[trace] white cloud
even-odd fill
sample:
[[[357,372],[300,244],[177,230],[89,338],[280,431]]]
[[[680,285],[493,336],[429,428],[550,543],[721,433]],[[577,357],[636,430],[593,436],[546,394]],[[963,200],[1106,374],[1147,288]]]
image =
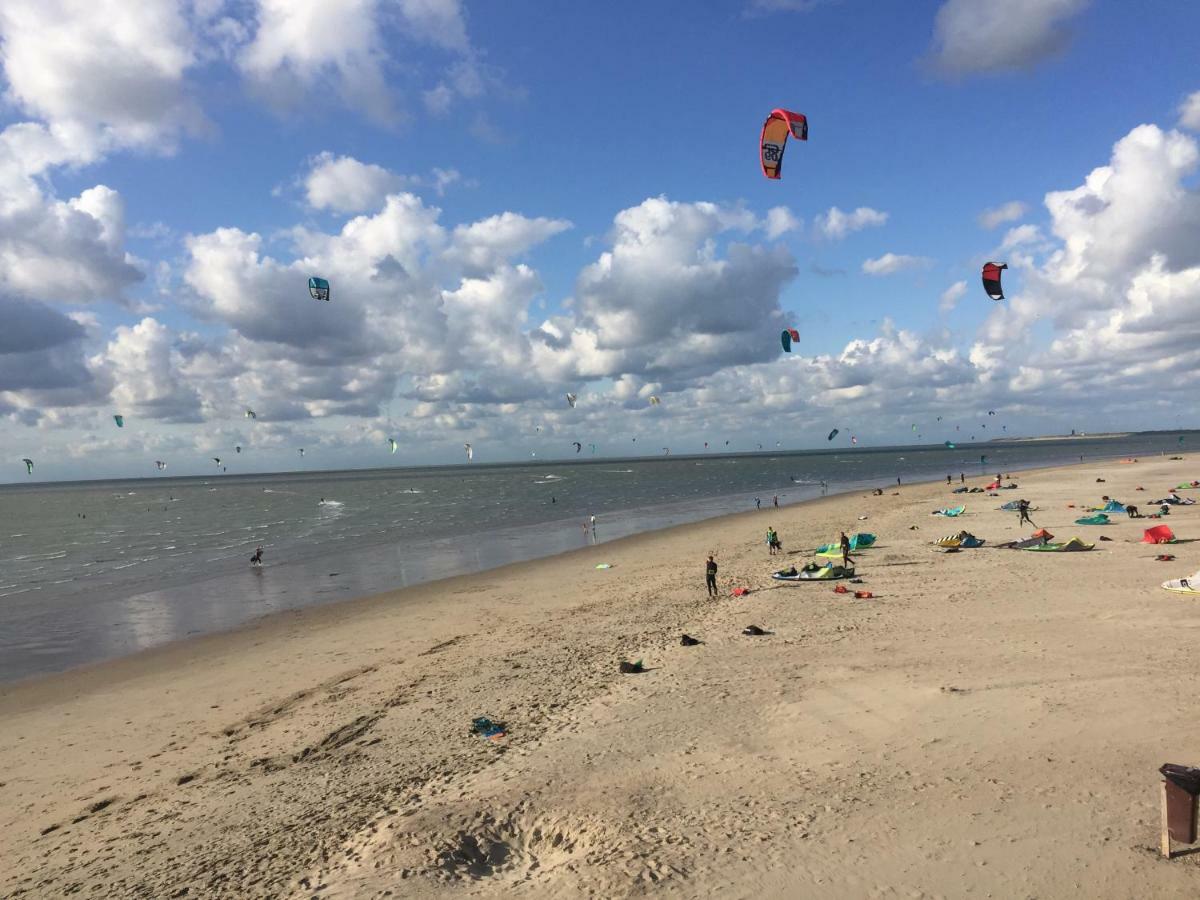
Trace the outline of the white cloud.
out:
[[[1179,107],[1179,127],[1194,131],[1200,131],[1200,91],[1195,91],[1182,101]]]
[[[200,421],[200,396],[181,371],[182,360],[175,346],[175,339],[169,329],[152,318],[145,318],[133,327],[118,326],[104,353],[95,358],[95,364],[106,368],[113,384],[111,399],[116,408],[129,415],[172,422]]]
[[[1010,201],[999,206],[985,210],[978,216],[978,222],[982,227],[990,230],[1002,224],[1018,220],[1026,214],[1028,207],[1021,201]]]
[[[841,239],[854,232],[869,227],[881,226],[888,221],[888,213],[865,207],[859,207],[851,212],[845,212],[835,206],[830,208],[826,213],[818,216],[814,223],[817,231],[821,236],[832,239]]]
[[[328,151],[315,157],[304,183],[308,205],[316,209],[329,209],[339,212],[360,212],[381,206],[387,194],[397,191],[405,185],[406,179],[378,165],[364,163],[348,156],[335,157]]]
[[[948,73],[963,74],[1030,68],[1062,51],[1071,36],[1065,23],[1086,9],[1090,0],[1010,0],[1002,4],[987,0],[946,0],[936,15],[932,59],[937,66]]]
[[[866,275],[881,276],[907,270],[926,268],[931,265],[932,261],[924,257],[899,254],[889,252],[877,258],[865,260],[862,264],[862,270]]]
[[[802,223],[786,206],[777,206],[768,210],[764,226],[765,233],[769,239],[776,239],[786,233],[800,228]]]
[[[178,4],[167,0],[144,0],[134,3],[117,0],[8,0],[0,6],[0,54],[8,84],[8,96],[20,109],[51,124],[57,139],[71,148],[76,159],[89,160],[104,146],[130,146],[159,151],[170,148],[181,131],[201,129],[205,120],[187,95],[183,77],[196,60],[192,37]]]
[[[952,285],[943,292],[939,300],[939,312],[943,314],[951,312],[956,306],[958,302],[967,292],[967,282],[960,280]]]

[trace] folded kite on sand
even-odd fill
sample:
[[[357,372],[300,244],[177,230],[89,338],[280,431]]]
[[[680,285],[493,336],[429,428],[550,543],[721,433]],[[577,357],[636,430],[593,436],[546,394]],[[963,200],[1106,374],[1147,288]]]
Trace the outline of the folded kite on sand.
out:
[[[850,551],[857,551],[872,546],[876,540],[876,535],[869,533],[857,533],[849,537]],[[817,549],[816,555],[826,557],[840,557],[842,553],[840,543],[836,542],[823,545]]]
[[[1075,520],[1074,524],[1081,525],[1105,525],[1112,524],[1105,513],[1098,513],[1092,516],[1084,517]]]
[[[949,517],[956,517],[962,514],[965,510],[965,505],[961,505],[957,507],[938,510],[933,512],[931,515]]]
[[[964,530],[954,535],[947,536],[935,541],[935,545],[945,548],[975,548],[982,547],[985,541]]]
[[[1140,542],[1152,544],[1162,544],[1175,543],[1177,540],[1169,526],[1162,525],[1146,529]]]
[[[854,577],[854,566],[847,567],[840,565],[827,564],[819,566],[811,563],[798,571],[794,568],[773,573],[771,577],[776,581],[792,582],[826,580],[833,580]]]
[[[1087,543],[1076,537],[1064,543],[1057,544],[1051,543],[1047,543],[1034,546],[1022,547],[1021,549],[1032,551],[1045,552],[1069,552],[1088,551],[1093,550],[1095,545]]]

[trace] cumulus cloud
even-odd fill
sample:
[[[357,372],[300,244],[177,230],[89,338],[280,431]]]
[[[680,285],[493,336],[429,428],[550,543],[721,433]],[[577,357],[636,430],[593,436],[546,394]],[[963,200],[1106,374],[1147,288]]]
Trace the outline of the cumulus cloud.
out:
[[[814,224],[818,234],[829,239],[841,239],[854,232],[869,227],[881,226],[888,221],[888,213],[865,207],[859,207],[851,212],[845,212],[836,206],[830,208],[827,212],[817,217]]]
[[[877,258],[864,260],[860,269],[866,274],[876,276],[881,276],[907,270],[920,269],[929,267],[933,262],[929,259],[924,257],[892,253],[888,252]]]
[[[1015,221],[1023,217],[1027,211],[1027,206],[1021,201],[1010,201],[999,206],[985,210],[978,216],[979,226],[991,230],[1004,223]]]
[[[1030,68],[1060,53],[1069,41],[1070,33],[1067,23],[1087,7],[1090,0],[1013,0],[1002,5],[986,0],[947,0],[936,14],[931,57],[936,66],[949,74],[972,74]]]
[[[943,314],[951,312],[956,306],[958,302],[967,292],[967,282],[960,280],[952,285],[943,292],[939,299],[939,312]]]
[[[1195,91],[1182,101],[1179,107],[1179,127],[1194,131],[1200,131],[1200,91]]]
[[[172,422],[200,422],[200,396],[181,371],[182,359],[175,345],[176,339],[169,329],[152,318],[145,318],[133,327],[118,326],[104,353],[95,358],[96,365],[105,367],[113,385],[111,397],[116,408],[139,417]]]
[[[158,151],[171,146],[181,131],[201,129],[205,120],[187,92],[183,76],[196,60],[193,40],[178,3],[164,0],[127,3],[114,0],[8,0],[0,6],[0,54],[11,100],[26,113],[52,124],[57,138],[71,147],[75,159],[90,160],[105,146],[132,146]]]
[[[780,206],[769,209],[763,226],[768,239],[776,239],[786,233],[799,229],[802,223],[786,206]]]
[[[336,157],[327,151],[314,158],[309,173],[303,181],[308,205],[316,209],[329,209],[339,212],[358,212],[381,206],[386,195],[403,187],[407,179],[378,165],[364,163],[349,156]]]

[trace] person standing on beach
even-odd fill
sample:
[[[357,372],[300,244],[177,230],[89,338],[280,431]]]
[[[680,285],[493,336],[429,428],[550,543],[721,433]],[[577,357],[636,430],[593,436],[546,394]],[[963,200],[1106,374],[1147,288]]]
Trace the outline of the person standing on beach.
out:
[[[962,473],[960,473],[960,483],[965,484],[965,475]]]
[[[952,480],[951,475],[947,474],[947,483],[948,485],[952,483]]]
[[[756,507],[756,509],[761,510],[761,500],[759,497],[755,497],[754,500]]]
[[[779,498],[776,494],[773,498],[773,504],[775,508],[779,508]]]
[[[710,553],[706,562],[706,585],[709,597],[713,598],[717,597],[717,591],[716,578],[718,567],[714,559],[714,555]]]
[[[1027,523],[1034,527],[1038,527],[1029,516],[1030,506],[1029,502],[1024,499],[1018,500],[1019,526]]]
[[[851,543],[849,538],[843,530],[840,534],[840,546],[842,554],[843,567],[848,568],[853,562],[850,555]]]
[[[596,528],[596,519],[595,515],[590,515],[590,525],[593,536],[595,536]]]

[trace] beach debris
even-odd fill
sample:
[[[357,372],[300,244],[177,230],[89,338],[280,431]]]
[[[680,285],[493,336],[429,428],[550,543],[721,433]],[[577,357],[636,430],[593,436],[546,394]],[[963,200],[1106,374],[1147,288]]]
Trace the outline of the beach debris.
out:
[[[753,636],[764,636],[772,634],[772,632],[767,631],[755,625],[750,625],[742,630],[742,635]]]
[[[330,299],[330,287],[329,283],[326,279],[318,277],[310,277],[308,280],[308,289],[311,297],[315,300],[328,302]]]
[[[867,590],[859,590],[854,593],[854,597],[857,599],[873,599],[874,597],[873,593]]]
[[[633,663],[626,661],[619,662],[619,671],[623,674],[639,674],[645,671],[642,660],[639,660]]]
[[[612,568],[612,564],[608,563],[600,563],[595,566],[596,569],[601,570],[606,570]]]
[[[760,137],[760,161],[764,176],[770,179],[777,180],[781,178],[782,161],[789,135],[797,140],[808,141],[808,129],[806,116],[781,108],[777,108],[772,110],[763,125]]]
[[[1197,839],[1197,798],[1200,794],[1200,769],[1168,763],[1160,767],[1159,771],[1164,777],[1161,789],[1161,824],[1160,847],[1161,855],[1169,860],[1172,856],[1171,839],[1192,845]]]
[[[834,593],[841,594],[845,594],[850,592],[844,585],[838,584],[833,590]]]
[[[746,596],[750,593],[750,589],[743,587],[735,587],[731,592],[731,596],[738,597]]]
[[[496,722],[485,716],[480,716],[472,720],[470,732],[491,740],[497,740],[506,736],[507,732],[506,724],[500,722]]]
[[[680,643],[681,645],[686,647],[691,646],[696,646],[702,644],[704,642],[685,633],[681,636]]]
[[[1171,561],[1175,560],[1175,556],[1171,554],[1160,554],[1155,557],[1155,561]]]
[[[1102,536],[1099,536],[1098,540],[1107,542],[1111,542],[1112,540],[1113,539],[1105,535],[1100,535]]]

